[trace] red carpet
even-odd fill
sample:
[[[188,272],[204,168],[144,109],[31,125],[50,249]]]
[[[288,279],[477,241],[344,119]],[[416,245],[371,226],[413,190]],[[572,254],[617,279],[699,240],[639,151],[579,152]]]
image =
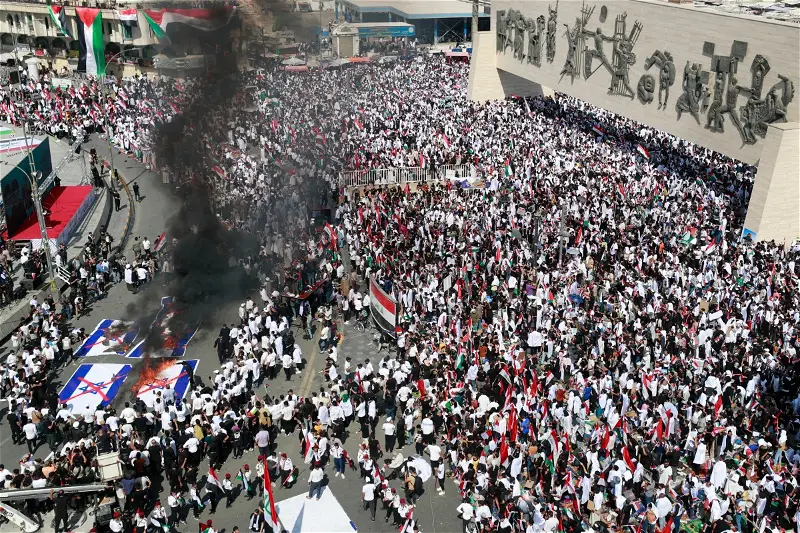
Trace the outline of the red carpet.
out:
[[[55,240],[64,230],[71,219],[79,209],[87,196],[92,194],[92,186],[63,186],[52,188],[42,203],[45,209],[51,213],[45,219],[48,237]],[[34,212],[20,227],[16,234],[9,236],[10,240],[21,240],[42,239],[36,215]]]

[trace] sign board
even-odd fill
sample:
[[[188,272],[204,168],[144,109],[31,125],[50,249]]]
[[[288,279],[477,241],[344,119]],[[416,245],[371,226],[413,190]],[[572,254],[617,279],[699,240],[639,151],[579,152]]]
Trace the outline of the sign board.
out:
[[[67,78],[59,78],[53,77],[51,80],[51,87],[56,88],[67,89],[72,86],[72,80]]]
[[[444,279],[443,284],[443,288],[444,292],[445,292],[449,291],[452,286],[452,279],[451,275],[449,275]]]
[[[398,37],[415,37],[415,28],[412,24],[407,26],[385,26],[363,27],[358,27],[358,33],[360,38]]]

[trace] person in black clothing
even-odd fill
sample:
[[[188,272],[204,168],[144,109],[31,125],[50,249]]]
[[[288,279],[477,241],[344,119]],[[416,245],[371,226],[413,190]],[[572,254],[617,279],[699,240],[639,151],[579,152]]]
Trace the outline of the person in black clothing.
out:
[[[25,439],[22,432],[22,425],[18,415],[15,411],[10,411],[6,417],[8,424],[12,434],[12,443],[17,444],[23,442]]]
[[[134,197],[137,202],[141,202],[142,197],[140,194],[140,190],[139,185],[138,183],[134,183],[133,186]]]
[[[119,211],[121,208],[121,197],[118,191],[114,190],[112,194],[113,194],[114,201],[115,207],[115,211]]]
[[[55,493],[52,489],[50,493],[50,498],[53,502],[55,515],[55,533],[62,533],[61,525],[63,522],[63,531],[68,531],[69,529],[67,523],[67,506],[69,499],[62,489]]]

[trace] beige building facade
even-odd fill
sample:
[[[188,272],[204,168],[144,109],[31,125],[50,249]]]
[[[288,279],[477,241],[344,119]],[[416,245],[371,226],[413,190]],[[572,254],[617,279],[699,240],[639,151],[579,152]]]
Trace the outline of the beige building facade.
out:
[[[759,167],[759,171],[745,226],[746,232],[757,238],[791,242],[800,237],[800,98],[794,94],[800,79],[800,26],[761,18],[694,9],[691,5],[638,0],[603,2],[557,1],[492,2],[492,32],[482,32],[473,42],[473,61],[468,95],[475,100],[542,94],[555,90]]]

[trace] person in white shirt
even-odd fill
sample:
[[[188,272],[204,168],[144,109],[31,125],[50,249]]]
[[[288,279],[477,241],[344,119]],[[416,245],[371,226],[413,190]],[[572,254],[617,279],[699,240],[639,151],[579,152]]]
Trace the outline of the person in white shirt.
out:
[[[323,489],[322,482],[324,478],[324,473],[322,469],[319,465],[314,465],[309,475],[309,491],[306,500],[316,496],[316,500],[319,500]]]
[[[29,451],[32,455],[35,451],[37,442],[38,435],[38,431],[36,425],[31,421],[30,421],[24,425],[22,429],[25,435],[28,448]]]
[[[362,500],[364,504],[364,509],[370,511],[371,521],[375,521],[376,508],[377,502],[375,495],[376,486],[372,482],[371,477],[367,476],[365,479],[365,483],[362,488]]]
[[[473,520],[474,514],[474,510],[470,502],[468,497],[464,497],[462,503],[458,506],[456,510],[461,518],[462,520],[462,533],[466,533],[468,526]]]
[[[396,441],[396,426],[392,421],[392,417],[387,417],[382,427],[384,431],[385,439],[385,447],[386,453],[392,453],[394,449]]]

